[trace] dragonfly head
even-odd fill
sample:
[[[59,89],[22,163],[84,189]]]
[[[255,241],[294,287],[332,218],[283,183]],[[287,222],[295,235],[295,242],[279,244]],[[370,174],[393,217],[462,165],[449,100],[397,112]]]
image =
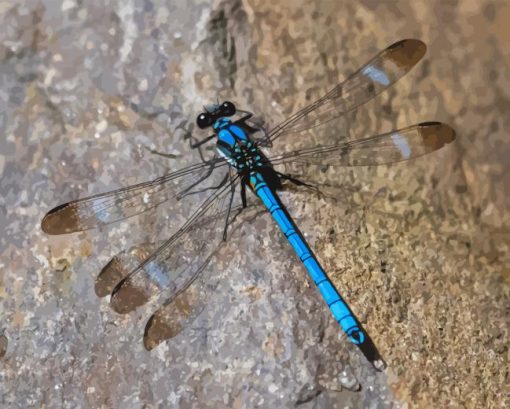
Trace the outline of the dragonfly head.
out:
[[[216,130],[216,123],[220,128],[224,121],[218,121],[221,119],[232,116],[236,113],[236,109],[234,104],[229,101],[224,101],[221,105],[215,104],[203,107],[205,111],[199,114],[196,120],[197,126],[201,129],[205,129],[211,126],[214,126]]]

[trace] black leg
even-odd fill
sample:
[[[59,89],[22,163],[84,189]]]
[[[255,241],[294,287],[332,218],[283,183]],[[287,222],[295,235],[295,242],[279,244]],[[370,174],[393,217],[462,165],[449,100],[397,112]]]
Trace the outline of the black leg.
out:
[[[151,149],[146,146],[143,147],[152,154],[153,154],[167,158],[174,159],[180,157],[180,155],[171,154],[167,153],[160,152],[156,150]]]
[[[189,186],[177,195],[177,197],[179,200],[183,197],[187,195],[192,188],[196,186],[209,177],[212,173],[215,167],[214,166],[214,161],[211,161],[211,163],[208,169],[206,174],[202,176],[196,181]]]
[[[261,126],[257,128],[263,135],[263,138],[260,140],[259,145],[259,146],[271,148],[273,145],[268,132],[265,127]]]
[[[248,120],[253,117],[253,113],[251,113],[251,112],[238,109],[237,108],[236,112],[241,114],[245,114],[243,115],[245,116],[236,121],[237,122],[244,122]]]
[[[241,208],[238,208],[236,212],[232,218],[231,223],[230,221],[229,225],[233,223],[236,219],[243,211],[246,207],[247,209],[246,192],[246,187],[245,189],[246,183],[241,180],[241,192],[242,204]]]
[[[260,127],[259,130],[263,135],[264,136],[260,139],[259,140],[258,145],[262,147],[271,148],[273,147],[273,144],[270,138],[270,136],[268,132],[265,127]]]
[[[262,139],[256,139],[258,146],[271,147],[272,145],[269,135],[267,131],[263,126],[256,124],[250,125],[245,122],[252,118],[253,114],[247,111],[239,110],[238,108],[237,112],[245,115],[243,117],[236,121],[236,125],[237,124],[247,131],[250,135],[260,131],[264,135]]]
[[[246,192],[246,182],[243,180],[241,180],[241,191],[242,207],[243,209],[247,207]]]
[[[214,134],[200,141],[197,141],[195,137],[190,136],[190,145],[191,149],[199,151],[198,152],[202,162],[206,162],[209,161],[205,159],[202,149],[202,145],[212,139],[217,135]],[[195,141],[197,142],[192,142]]]
[[[283,174],[279,172],[276,172],[279,177],[284,180],[287,180],[293,184],[294,186],[303,187],[310,190],[315,193],[321,197],[336,200],[340,197],[349,194],[348,188],[342,187],[337,187],[331,186],[327,184],[320,184],[316,183],[312,184],[301,180],[291,175],[287,174]],[[292,186],[293,185],[286,185],[285,188]]]
[[[197,182],[196,182],[179,195],[179,199],[186,196],[205,192],[209,190],[217,190],[224,186],[228,180],[229,178],[229,173],[226,173],[224,177],[221,182],[217,185],[213,186],[210,186],[203,189],[192,191],[189,190],[208,177],[212,171],[202,178]]]
[[[236,183],[231,183],[231,193],[226,217],[225,222],[223,234],[223,241],[227,241],[227,231],[229,224],[229,220],[232,207],[233,200],[235,192],[235,184]],[[232,182],[232,176],[230,172],[229,173],[229,178],[231,182]]]
[[[298,186],[305,186],[313,189],[317,189],[316,186],[311,185],[296,178],[291,175],[287,174],[279,173],[281,172],[276,172],[276,173],[281,179],[288,180]]]

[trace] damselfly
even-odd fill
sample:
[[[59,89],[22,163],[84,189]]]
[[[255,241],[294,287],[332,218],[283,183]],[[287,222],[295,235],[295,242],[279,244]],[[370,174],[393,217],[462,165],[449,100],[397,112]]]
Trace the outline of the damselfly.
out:
[[[203,196],[207,192],[207,197],[173,235],[159,247],[140,246],[115,256],[101,273],[103,278],[113,283],[110,302],[113,309],[124,314],[144,304],[155,294],[164,290],[168,293],[168,300],[147,322],[144,339],[145,347],[149,350],[163,339],[173,337],[196,317],[210,292],[214,290],[214,280],[203,272],[228,238],[235,225],[243,222],[243,213],[248,206],[247,189],[260,199],[272,216],[304,265],[342,329],[377,370],[385,365],[372,341],[326,274],[277,194],[285,182],[312,189],[314,180],[301,180],[294,175],[277,170],[279,166],[288,164],[317,165],[330,167],[386,164],[415,158],[437,150],[455,139],[455,131],[447,125],[437,122],[426,122],[362,139],[348,140],[338,135],[330,136],[327,144],[313,142],[315,138],[308,138],[314,145],[299,150],[270,155],[264,151],[285,134],[297,139],[310,134],[320,135],[324,125],[359,107],[389,87],[410,70],[425,55],[426,47],[420,40],[406,39],[390,46],[333,89],[268,132],[256,126],[249,112],[237,110],[234,104],[228,101],[209,106],[196,119],[200,129],[212,128],[215,133],[191,146],[197,148],[215,138],[218,155],[212,158],[165,175],[154,180],[63,204],[48,212],[42,222],[42,229],[49,234],[63,234],[86,230],[105,225],[133,216],[164,203],[175,206],[180,200]],[[223,175],[216,184],[200,188],[218,172]]]

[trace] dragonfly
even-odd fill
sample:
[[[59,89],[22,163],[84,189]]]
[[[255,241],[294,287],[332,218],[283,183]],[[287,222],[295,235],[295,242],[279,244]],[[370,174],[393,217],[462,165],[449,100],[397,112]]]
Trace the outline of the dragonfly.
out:
[[[439,122],[424,122],[389,132],[351,140],[337,132],[320,139],[325,130],[324,126],[355,110],[391,86],[414,67],[425,56],[426,46],[420,39],[404,39],[389,46],[328,92],[268,131],[254,122],[252,112],[240,110],[230,100],[206,106],[196,119],[196,125],[202,130],[212,129],[211,135],[201,139],[193,138],[189,145],[200,152],[203,145],[216,140],[216,155],[199,162],[149,181],[65,203],[50,210],[42,219],[42,230],[49,235],[66,234],[88,230],[123,220],[164,204],[177,209],[184,200],[200,201],[189,216],[166,241],[139,245],[118,254],[103,268],[96,282],[96,292],[105,295],[110,292],[110,304],[114,311],[123,314],[130,312],[154,299],[157,294],[165,294],[166,300],[149,319],[145,327],[144,344],[148,351],[164,340],[175,337],[200,314],[218,284],[214,271],[219,268],[214,261],[237,227],[247,222],[245,217],[254,202],[269,212],[315,284],[336,321],[348,338],[361,352],[377,371],[383,370],[386,365],[374,343],[323,268],[278,194],[285,185],[292,185],[298,189],[314,189],[313,171],[305,181],[292,174],[280,171],[282,165],[318,166],[331,168],[388,164],[416,158],[435,151],[455,140],[455,132],[449,125]],[[310,141],[312,145],[295,150],[272,153],[272,148],[276,141]]]

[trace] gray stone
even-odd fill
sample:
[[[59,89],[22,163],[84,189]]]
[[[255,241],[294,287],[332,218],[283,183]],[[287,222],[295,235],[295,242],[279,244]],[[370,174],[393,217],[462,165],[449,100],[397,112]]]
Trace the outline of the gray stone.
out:
[[[509,117],[510,69],[508,49],[510,4],[496,1],[275,1],[259,0],[205,1],[108,0],[98,1],[19,1],[0,1],[0,294],[1,328],[10,346],[0,361],[0,406],[7,408],[178,408],[508,407],[509,210],[510,164]],[[282,196],[332,278],[368,330],[389,365],[385,373],[375,373],[357,350],[346,340],[270,217],[262,214],[236,231],[215,264],[223,278],[203,313],[173,339],[148,352],[141,343],[145,323],[165,296],[127,315],[116,315],[94,292],[94,279],[110,257],[137,244],[166,239],[192,209],[164,207],[103,229],[63,236],[46,236],[40,229],[41,219],[50,208],[69,200],[147,180],[199,160],[184,136],[205,103],[228,99],[264,118],[271,127],[352,72],[385,46],[405,37],[421,38],[429,47],[425,60],[390,90],[346,118],[337,129],[357,138],[426,120],[441,120],[455,127],[459,139],[445,149],[412,162],[387,167],[346,169],[323,176],[345,188],[333,201],[304,192],[285,192]],[[275,152],[297,148],[302,140],[289,138],[274,147]],[[174,160],[153,155],[150,149],[172,153]]]

